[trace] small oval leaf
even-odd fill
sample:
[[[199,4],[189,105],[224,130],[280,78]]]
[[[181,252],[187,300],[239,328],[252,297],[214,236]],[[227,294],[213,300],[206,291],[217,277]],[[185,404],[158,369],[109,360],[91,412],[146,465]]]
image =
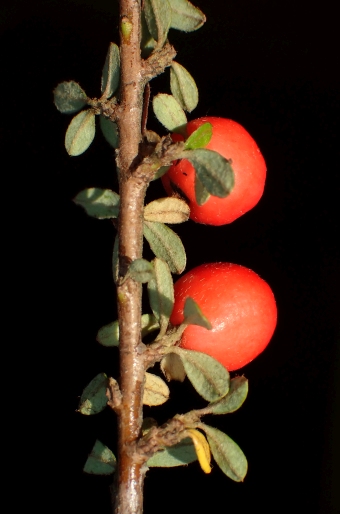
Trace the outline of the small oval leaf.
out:
[[[227,476],[233,480],[238,482],[242,481],[246,475],[248,466],[246,458],[244,454],[237,444],[228,436],[224,433],[217,429],[200,423],[200,428],[205,431],[213,457],[220,468]]]
[[[184,368],[189,379],[196,391],[206,400],[210,402],[215,401],[226,395],[229,389],[229,373],[223,365],[209,355],[203,353],[190,350],[185,350],[178,347],[173,347],[171,351],[179,355],[182,361]]]
[[[97,334],[96,339],[100,344],[106,347],[113,347],[119,345],[119,324],[118,320],[106,325],[100,328]]]
[[[81,110],[87,103],[88,99],[86,94],[79,84],[73,81],[59,83],[53,92],[54,96],[54,102],[56,106],[59,111],[66,114],[70,114],[75,113]]]
[[[108,400],[106,396],[106,390],[108,386],[108,379],[105,373],[99,373],[85,388],[81,396],[78,411],[79,412],[85,415],[93,415],[98,413],[102,411],[106,406]]]
[[[214,414],[225,414],[234,412],[240,408],[244,402],[247,396],[248,392],[248,380],[244,376],[240,376],[232,379],[230,383],[230,388],[228,394],[220,400],[216,402],[210,404],[206,407],[205,411]]]
[[[116,320],[100,328],[97,334],[96,338],[97,342],[106,347],[114,347],[119,345],[119,324],[118,320]],[[159,325],[154,315],[152,314],[143,314],[141,318],[141,332],[142,338],[151,333],[159,329]]]
[[[152,181],[156,180],[164,175],[169,170],[171,166],[163,166],[159,168],[159,169],[155,174],[152,180]]]
[[[180,274],[184,271],[186,264],[186,257],[185,250],[180,238],[168,227],[162,223],[145,221],[144,226],[144,235],[148,242],[155,256],[161,259],[167,263],[172,273]]]
[[[208,192],[212,195],[223,198],[229,195],[234,186],[234,174],[230,162],[218,153],[207,149],[199,148],[194,150],[186,150],[181,154],[181,158],[185,158],[190,161],[194,167],[199,179]]]
[[[153,221],[173,224],[185,222],[189,219],[190,212],[190,208],[183,200],[173,197],[168,197],[166,198],[161,198],[154,201],[145,206],[144,211],[144,219],[147,221]]]
[[[173,467],[177,466],[186,465],[197,460],[197,456],[195,450],[194,445],[191,438],[187,437],[174,446],[169,447],[165,447],[154,454],[147,462],[147,467]]]
[[[203,205],[207,202],[210,197],[209,193],[203,185],[196,173],[195,175],[195,195],[196,201],[198,205]]]
[[[161,370],[168,381],[174,380],[178,381],[183,382],[186,377],[186,373],[184,367],[180,358],[177,354],[173,353],[169,353],[163,357],[160,363]]]
[[[106,446],[97,439],[92,450],[88,457],[83,469],[84,473],[99,475],[109,475],[114,473],[116,468],[116,459],[112,451]]]
[[[117,218],[119,213],[119,195],[113,191],[108,189],[94,188],[88,188],[77,194],[73,201],[84,209],[88,215],[100,219],[113,218]]]
[[[211,331],[212,326],[210,322],[202,312],[199,306],[191,297],[187,297],[185,301],[184,308],[184,323],[196,325],[201,326]]]
[[[170,3],[166,0],[144,0],[144,11],[145,17],[149,31],[153,38],[158,42],[158,46],[162,47],[166,41],[168,32],[170,27],[171,19],[171,10]]]
[[[95,135],[95,115],[92,109],[91,109],[80,112],[72,119],[67,129],[65,137],[65,148],[70,156],[77,156],[85,152],[92,142]]]
[[[209,445],[205,437],[202,433],[195,429],[187,429],[186,432],[192,440],[194,444],[196,453],[197,454],[197,458],[202,469],[205,473],[209,474],[212,469],[210,465],[211,459],[211,454]]]
[[[159,377],[153,374],[146,372],[145,375],[144,389],[143,402],[144,405],[152,406],[156,406],[164,404],[168,400],[170,393],[170,391],[166,383]]]
[[[187,70],[181,65],[177,62],[173,61],[171,65],[170,72],[170,87],[172,94],[178,102],[183,109],[189,112],[195,109],[198,103],[198,90],[195,82],[193,78]]]
[[[142,259],[137,259],[131,263],[128,269],[127,276],[131,277],[134,280],[141,283],[146,283],[150,281],[154,276],[154,270],[153,266],[150,262],[146,260],[141,258]]]
[[[120,77],[120,54],[119,49],[117,45],[111,42],[108,51],[102,73],[101,83],[101,87],[102,97],[105,99],[109,99],[118,88]]]
[[[111,121],[110,119],[102,115],[100,115],[99,123],[103,134],[107,142],[115,149],[119,147],[119,138],[118,127],[116,123]]]
[[[200,28],[205,22],[206,18],[202,11],[193,5],[187,0],[171,0],[171,8],[172,12],[171,23],[171,28],[183,31],[188,32],[194,31]]]
[[[154,275],[148,284],[148,294],[151,308],[160,326],[160,330],[158,338],[162,337],[166,332],[174,303],[174,290],[172,276],[169,267],[166,262],[156,257],[153,262]]]
[[[153,108],[155,115],[160,123],[171,132],[179,132],[183,131],[183,127],[187,124],[187,119],[185,114],[182,108],[177,101],[172,95],[162,94],[157,94],[153,99]]]
[[[145,15],[144,11],[142,11],[141,18],[141,45],[142,57],[145,59],[150,55],[156,46],[157,44],[155,40],[151,35],[149,30],[145,19]]]
[[[212,124],[208,122],[203,124],[197,129],[186,139],[185,144],[185,150],[193,150],[199,148],[204,148],[210,142],[212,135]]]

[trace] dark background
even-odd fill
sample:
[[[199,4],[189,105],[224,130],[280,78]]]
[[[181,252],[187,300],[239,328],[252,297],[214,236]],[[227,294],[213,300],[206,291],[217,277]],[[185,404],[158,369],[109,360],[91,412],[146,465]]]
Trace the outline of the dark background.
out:
[[[242,264],[256,271],[271,285],[277,300],[279,316],[277,329],[266,351],[242,370],[250,382],[249,396],[241,410],[232,415],[207,420],[234,438],[247,455],[250,469],[243,485],[231,482],[216,467],[205,477],[197,464],[169,470],[149,470],[145,486],[145,513],[227,511],[272,513],[299,512],[334,514],[340,510],[339,395],[339,191],[339,91],[336,13],[329,0],[316,7],[303,0],[281,2],[244,0],[213,1],[197,0],[196,5],[207,14],[207,25],[193,34],[170,31],[170,40],[178,51],[177,60],[193,74],[200,92],[200,103],[189,119],[207,115],[231,118],[242,124],[257,141],[269,169],[265,192],[257,207],[229,226],[211,227],[191,223],[175,227],[186,247],[189,269],[203,262],[228,261]],[[71,118],[60,114],[53,105],[52,90],[59,82],[72,79],[80,83],[89,96],[99,96],[101,70],[110,40],[118,43],[118,3],[113,0],[58,0],[25,2],[17,0],[1,7],[2,93],[2,152],[8,175],[13,178],[14,207],[12,241],[19,269],[24,274],[16,329],[21,333],[22,313],[29,318],[21,351],[39,401],[34,413],[24,420],[44,441],[39,447],[26,444],[25,450],[38,468],[35,507],[50,495],[52,506],[85,514],[110,512],[107,478],[83,476],[82,467],[97,437],[115,449],[116,439],[114,415],[108,411],[88,419],[75,413],[80,392],[96,373],[103,371],[117,375],[116,351],[102,348],[94,340],[98,329],[115,318],[115,303],[111,272],[111,251],[115,232],[110,222],[90,219],[70,201],[84,186],[115,187],[114,156],[99,132],[89,150],[83,156],[70,158],[63,147],[64,133]],[[188,383],[171,385],[171,401],[151,412],[161,423],[177,411],[183,412],[201,402]],[[168,92],[168,73],[152,82],[152,92]],[[163,195],[161,184],[153,184],[148,194],[149,199]],[[164,133],[151,112],[149,127]],[[44,378],[34,380],[35,372]]]

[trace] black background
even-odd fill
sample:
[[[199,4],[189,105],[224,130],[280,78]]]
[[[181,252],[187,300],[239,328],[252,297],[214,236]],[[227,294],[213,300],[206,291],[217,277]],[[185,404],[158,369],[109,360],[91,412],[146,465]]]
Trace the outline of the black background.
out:
[[[334,514],[340,510],[339,487],[339,273],[339,206],[339,91],[336,13],[329,0],[317,8],[303,0],[281,2],[244,0],[213,1],[197,0],[196,5],[207,14],[207,25],[193,34],[170,31],[170,40],[178,51],[177,60],[193,74],[200,92],[200,103],[189,119],[207,115],[231,118],[242,124],[255,138],[267,162],[268,172],[265,194],[257,207],[229,226],[211,227],[191,223],[175,227],[186,247],[189,269],[203,262],[227,261],[245,265],[258,273],[271,285],[277,300],[279,316],[276,333],[265,352],[242,370],[250,382],[249,396],[241,410],[232,415],[205,420],[234,437],[247,456],[250,470],[243,484],[232,483],[216,467],[205,477],[197,464],[171,470],[149,470],[145,485],[145,513],[228,511],[247,512],[250,508],[262,513],[301,512]],[[19,220],[11,236],[19,268],[24,270],[25,281],[18,309],[18,330],[23,311],[30,321],[21,350],[26,356],[27,342],[34,343],[27,352],[27,365],[38,396],[38,418],[30,412],[29,425],[42,436],[42,447],[25,446],[31,459],[41,468],[36,478],[49,484],[44,490],[54,506],[83,513],[110,512],[107,478],[83,476],[82,468],[96,438],[115,448],[116,433],[114,415],[107,411],[89,419],[75,413],[80,392],[100,370],[117,375],[116,351],[100,347],[94,340],[98,329],[115,318],[115,301],[111,273],[111,254],[114,230],[110,222],[90,219],[70,201],[84,186],[115,187],[114,156],[99,132],[89,150],[83,156],[70,158],[63,147],[64,134],[71,117],[60,114],[53,105],[52,90],[60,81],[73,79],[80,83],[89,96],[98,96],[101,72],[109,41],[118,42],[118,2],[105,0],[15,1],[1,8],[2,87],[2,131],[3,155],[7,155],[8,174],[14,178],[15,207],[10,218]],[[171,399],[166,405],[151,412],[161,423],[176,411],[182,412],[201,402],[188,383],[171,385]],[[152,92],[169,92],[168,72],[151,83]],[[147,199],[163,196],[161,184],[153,184]],[[164,132],[150,111],[150,128]],[[33,378],[36,372],[43,375],[42,383]],[[37,488],[37,503],[42,495]]]

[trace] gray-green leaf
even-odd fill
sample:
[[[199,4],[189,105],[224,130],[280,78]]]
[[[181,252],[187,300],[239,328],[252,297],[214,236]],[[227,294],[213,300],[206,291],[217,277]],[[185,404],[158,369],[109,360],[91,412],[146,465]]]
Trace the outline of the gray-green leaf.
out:
[[[102,411],[106,406],[108,400],[106,396],[106,390],[108,386],[108,379],[105,373],[99,373],[85,388],[81,396],[78,411],[79,412],[85,415],[91,415],[96,414]]]
[[[229,389],[229,374],[225,367],[209,355],[203,353],[190,350],[185,350],[175,346],[172,351],[180,356],[185,370],[189,379],[196,390],[204,399],[210,402],[215,401],[226,395]]]
[[[195,195],[196,201],[198,205],[203,205],[207,202],[210,197],[210,195],[199,179],[197,174],[195,174]]]
[[[134,280],[141,283],[146,283],[150,281],[154,276],[154,269],[151,263],[144,259],[140,258],[133,261],[130,265],[128,269],[127,276],[131,277]]]
[[[70,156],[77,156],[85,152],[92,142],[95,135],[95,115],[93,110],[89,109],[81,112],[72,119],[67,129],[65,137],[65,148]]]
[[[223,198],[229,195],[234,186],[234,174],[230,162],[218,153],[207,149],[200,148],[193,150],[186,150],[182,152],[181,157],[189,160],[194,167],[199,179],[208,192],[212,195]]]
[[[99,219],[114,218],[118,217],[119,211],[119,195],[113,191],[108,189],[94,188],[88,188],[77,194],[73,201],[84,209],[88,215]]]
[[[202,11],[193,5],[187,0],[171,0],[171,11],[172,9],[171,28],[183,31],[188,32],[194,31],[200,28],[205,22],[206,18]]]
[[[148,282],[148,294],[151,308],[160,326],[160,331],[158,338],[162,337],[165,334],[174,303],[174,291],[172,277],[168,264],[161,259],[155,258],[153,262],[154,274],[153,278]]]
[[[201,423],[199,428],[205,431],[211,450],[213,456],[220,469],[230,478],[235,481],[239,482],[243,480],[247,472],[247,461],[245,455],[239,447],[229,436],[217,429]]]
[[[173,95],[184,110],[191,112],[197,106],[198,102],[198,90],[195,82],[193,78],[187,70],[181,65],[177,62],[173,61],[171,65],[170,72],[170,85],[171,91]]]
[[[79,84],[73,81],[59,83],[54,90],[54,102],[56,106],[59,111],[66,114],[70,114],[75,113],[81,110],[87,103],[88,99],[86,94]]]
[[[184,307],[184,323],[196,325],[201,326],[211,331],[212,327],[210,322],[202,312],[198,304],[190,297],[188,297],[185,302]]]
[[[104,99],[109,99],[117,89],[119,84],[120,76],[120,56],[119,49],[117,45],[111,42],[109,48],[106,58],[102,73],[101,84],[101,89],[102,95]]]
[[[209,410],[209,413],[216,414],[225,414],[234,412],[239,409],[245,400],[247,396],[248,392],[248,380],[244,376],[240,376],[232,379],[230,383],[230,388],[228,394],[220,400],[211,404],[207,406],[206,410]]]
[[[145,221],[144,224],[144,235],[148,242],[155,256],[167,263],[172,273],[180,274],[184,271],[186,264],[186,256],[184,247],[178,235],[174,233],[171,229],[162,223]]]
[[[119,146],[119,138],[118,127],[116,123],[111,121],[110,119],[102,115],[100,115],[99,124],[100,122],[100,127],[105,138],[110,145],[114,148],[118,148]]]
[[[170,3],[166,0],[144,0],[144,9],[145,17],[150,33],[154,39],[158,42],[158,46],[161,47],[163,46],[167,38],[168,31],[170,27],[171,19],[171,10]]]
[[[114,473],[116,468],[116,459],[112,451],[106,446],[97,439],[92,450],[88,457],[83,469],[84,473],[99,475],[109,475]]]
[[[163,94],[157,94],[153,99],[153,108],[155,115],[160,123],[171,132],[179,132],[183,131],[183,126],[185,126],[187,122],[186,116],[182,108],[175,98],[171,95]]]
[[[185,438],[177,444],[173,446],[169,447],[165,447],[154,454],[147,462],[147,466],[152,467],[173,467],[188,464],[197,460],[197,456],[191,438]]]
[[[100,328],[97,334],[96,339],[100,344],[106,347],[113,347],[119,345],[119,324],[118,319]],[[159,325],[154,315],[152,314],[143,314],[141,318],[141,328],[142,338],[151,333],[159,329]]]

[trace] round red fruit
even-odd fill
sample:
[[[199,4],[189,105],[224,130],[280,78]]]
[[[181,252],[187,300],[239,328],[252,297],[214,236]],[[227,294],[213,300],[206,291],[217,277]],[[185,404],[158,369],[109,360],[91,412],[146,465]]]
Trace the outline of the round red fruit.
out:
[[[277,309],[275,299],[272,291],[268,284],[253,271],[240,265],[228,263],[212,263],[200,265],[182,276],[175,284],[175,303],[170,320],[173,325],[179,325],[183,320],[183,311],[186,298],[190,297],[194,299],[210,322],[212,326],[212,331],[199,326],[190,325],[185,329],[180,343],[180,347],[205,353],[213,357],[226,367],[230,371],[237,370],[249,363],[266,348],[274,332],[277,321]]]
[[[249,133],[238,123],[229,119],[214,117],[204,117],[189,122],[186,126],[186,133],[188,137],[203,124],[209,122],[212,126],[212,136],[206,148],[217,152],[230,161],[234,172],[235,185],[228,197],[222,198],[212,196],[202,205],[198,205],[195,196],[195,171],[191,163],[185,159],[175,162],[162,178],[163,185],[169,196],[179,192],[188,201],[190,209],[190,218],[199,223],[218,226],[230,223],[254,207],[260,199],[263,193],[266,176],[266,165],[263,157],[256,143]],[[173,134],[173,139],[178,142],[184,138],[177,134]]]

